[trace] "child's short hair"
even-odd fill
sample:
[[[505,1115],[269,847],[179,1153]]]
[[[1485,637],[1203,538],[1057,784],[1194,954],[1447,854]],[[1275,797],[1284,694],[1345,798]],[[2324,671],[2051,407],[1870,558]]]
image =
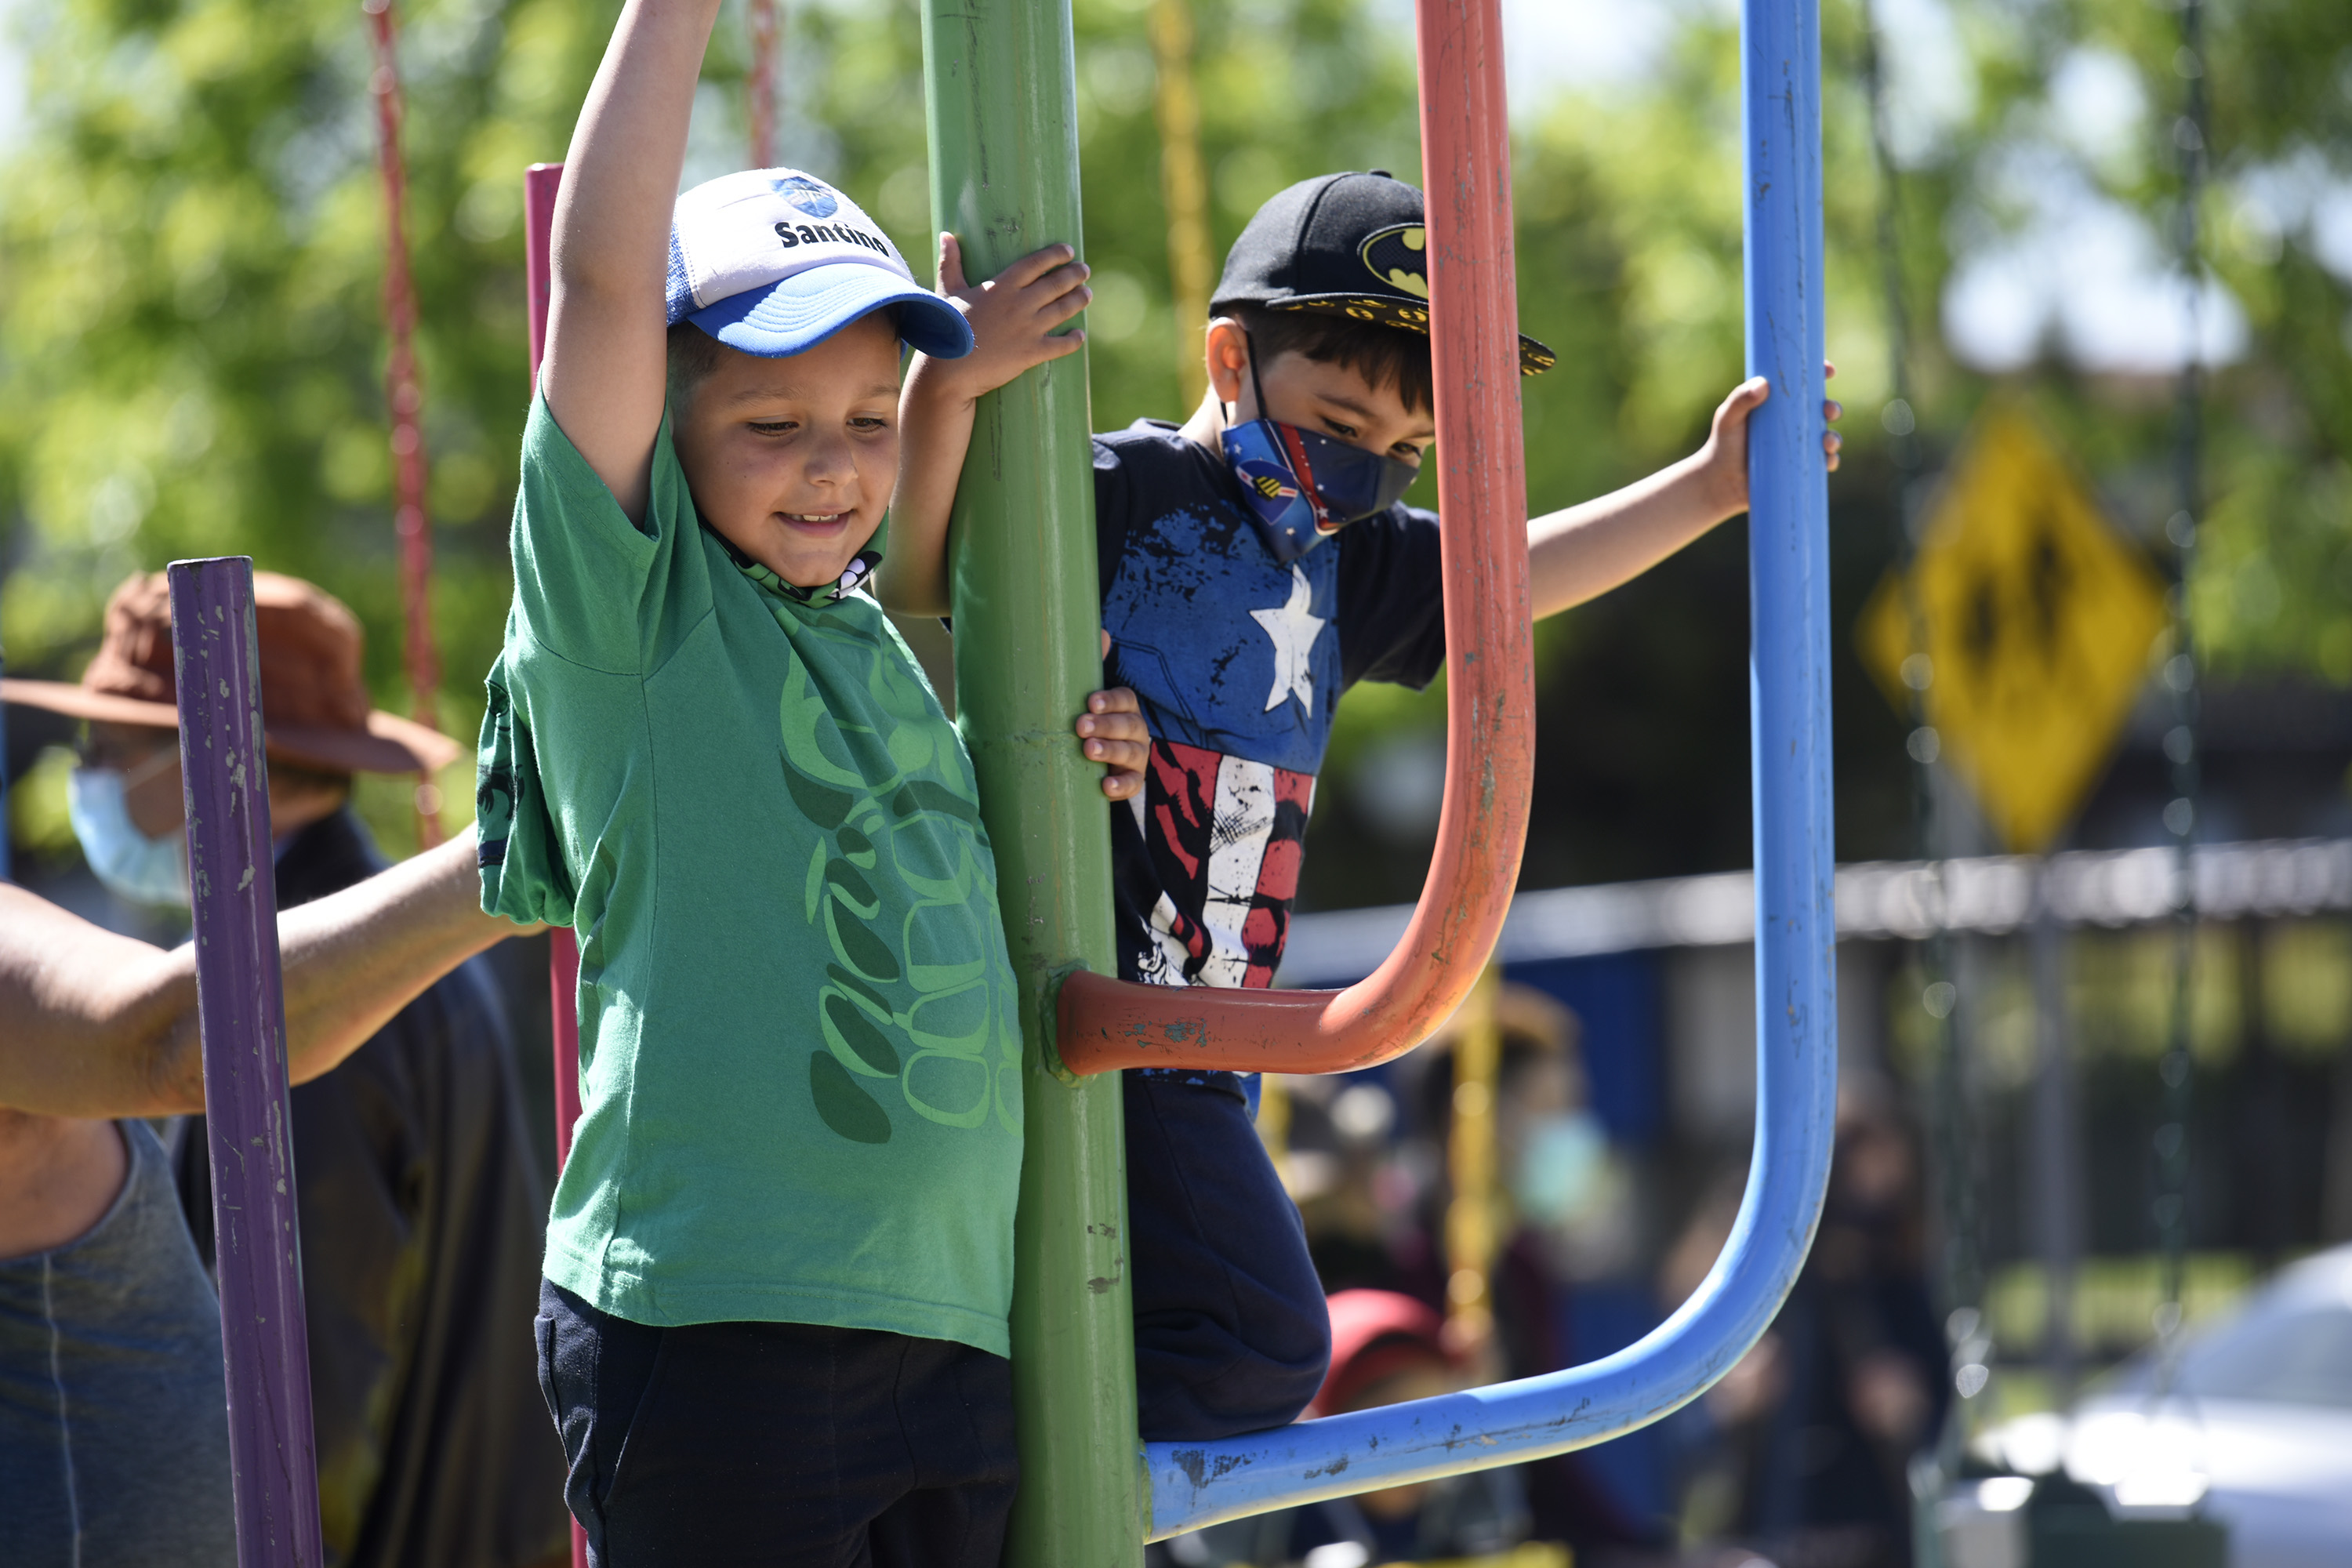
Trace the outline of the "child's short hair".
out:
[[[1321,311],[1271,309],[1236,301],[1215,313],[1235,320],[1247,332],[1261,364],[1269,364],[1285,353],[1296,353],[1315,363],[1337,364],[1358,373],[1375,391],[1394,388],[1408,410],[1418,413],[1433,408],[1433,380],[1427,336],[1409,331]]]
[[[674,412],[682,412],[695,389],[719,366],[722,345],[710,334],[690,321],[682,321],[667,328],[667,387],[669,403]]]

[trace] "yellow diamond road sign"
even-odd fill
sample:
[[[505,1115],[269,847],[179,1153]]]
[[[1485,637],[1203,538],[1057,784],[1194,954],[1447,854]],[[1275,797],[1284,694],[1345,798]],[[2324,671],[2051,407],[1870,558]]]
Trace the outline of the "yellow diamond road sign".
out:
[[[2098,774],[2149,667],[2150,647],[2166,623],[2162,584],[2140,555],[2115,533],[2075,477],[2020,412],[1998,405],[1980,416],[1921,536],[1908,593],[1892,570],[1873,595],[1856,629],[1864,661],[1904,711],[1922,679],[1925,714],[1948,760],[1970,786],[1990,822],[2018,853],[2042,850],[2070,818]]]

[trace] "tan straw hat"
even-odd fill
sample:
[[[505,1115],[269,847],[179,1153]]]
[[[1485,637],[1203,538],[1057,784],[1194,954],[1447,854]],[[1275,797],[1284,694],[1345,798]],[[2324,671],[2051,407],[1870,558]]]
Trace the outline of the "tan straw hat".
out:
[[[310,584],[278,574],[256,572],[254,587],[267,750],[271,756],[328,773],[360,771],[391,774],[436,771],[463,755],[460,744],[429,727],[373,708],[362,678],[362,627],[346,605]],[[0,701],[38,708],[88,721],[167,729],[178,728],[167,577],[160,572],[131,577],[114,592],[106,607],[102,642],[79,683],[0,679]]]

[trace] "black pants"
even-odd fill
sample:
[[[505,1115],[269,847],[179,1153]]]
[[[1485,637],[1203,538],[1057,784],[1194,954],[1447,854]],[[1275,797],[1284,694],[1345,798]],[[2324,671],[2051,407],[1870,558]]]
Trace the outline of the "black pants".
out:
[[[1314,1398],[1328,1368],[1331,1343],[1326,1298],[1309,1257],[1299,1216],[1255,1133],[1240,1080],[1233,1072],[1127,1071],[1123,1077],[1139,1426],[1146,1441],[1202,1441],[1287,1424]]]
[[[568,1290],[542,1280],[537,1328],[541,1384],[570,1461],[565,1500],[585,1531],[595,1568],[649,1568],[662,1564],[844,1568],[996,1568],[1017,1477],[1009,1361],[967,1346],[879,1331],[785,1323],[716,1323],[663,1330],[606,1315]]]

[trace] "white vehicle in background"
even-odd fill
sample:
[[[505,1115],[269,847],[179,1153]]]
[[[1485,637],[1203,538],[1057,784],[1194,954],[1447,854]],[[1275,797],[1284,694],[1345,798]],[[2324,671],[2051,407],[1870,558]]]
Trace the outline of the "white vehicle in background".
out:
[[[2352,1245],[2298,1262],[2253,1293],[2231,1315],[2190,1332],[2168,1394],[2158,1398],[2153,1357],[2142,1354],[2092,1387],[2069,1415],[2026,1416],[1994,1428],[1980,1441],[1987,1457],[2023,1475],[2047,1474],[2063,1464],[2069,1477],[2101,1492],[2118,1517],[2165,1517],[2195,1510],[2229,1526],[2231,1568],[2346,1568],[2352,1563]],[[1985,1506],[2019,1508],[2030,1489],[2011,1484]]]

